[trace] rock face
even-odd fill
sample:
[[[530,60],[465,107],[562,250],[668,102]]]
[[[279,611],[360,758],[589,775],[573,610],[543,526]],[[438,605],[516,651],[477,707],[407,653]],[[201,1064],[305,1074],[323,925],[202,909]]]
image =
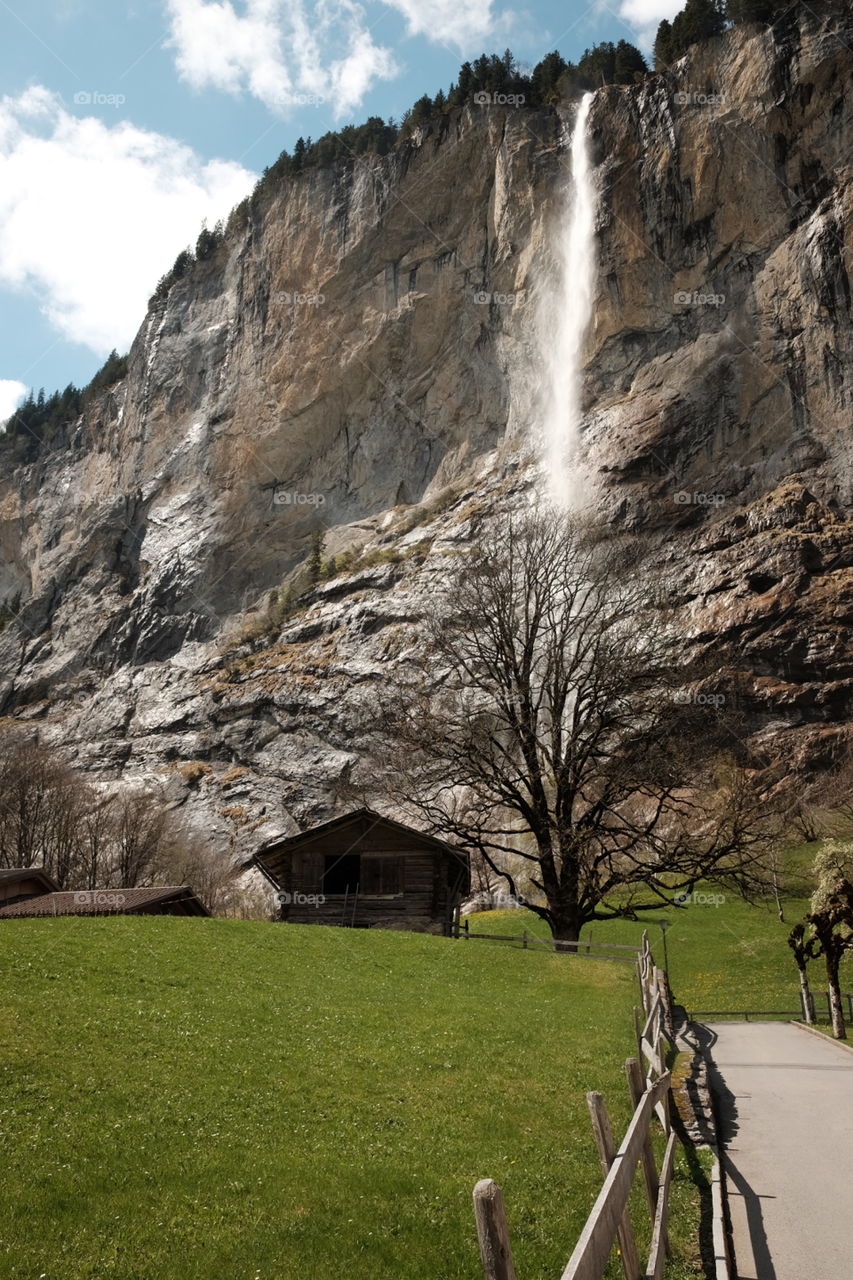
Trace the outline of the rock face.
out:
[[[572,107],[547,111],[468,106],[392,152],[309,173],[266,196],[231,227],[225,244],[153,303],[131,351],[128,378],[88,408],[65,446],[0,480],[0,601],[21,591],[25,607],[0,636],[0,713],[32,724],[83,768],[103,778],[157,778],[190,823],[222,845],[249,852],[263,839],[330,812],[339,783],[359,769],[352,706],[407,643],[440,584],[446,557],[535,491],[546,327],[538,321],[548,290]],[[850,17],[817,18],[806,10],[799,23],[777,32],[746,26],[690,51],[669,73],[596,93],[589,121],[599,192],[597,295],[585,374],[584,472],[592,511],[636,539],[638,556],[668,581],[688,649],[706,647],[744,675],[756,750],[807,771],[828,759],[852,714],[853,526],[851,257],[853,72]],[[299,573],[315,530],[348,568],[315,588],[280,627],[266,617],[268,593]]]

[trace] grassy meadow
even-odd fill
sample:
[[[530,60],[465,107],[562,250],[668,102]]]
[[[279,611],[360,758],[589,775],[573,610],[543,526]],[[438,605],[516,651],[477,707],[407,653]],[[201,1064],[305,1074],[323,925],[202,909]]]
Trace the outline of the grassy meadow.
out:
[[[775,900],[752,904],[714,884],[699,884],[693,899],[683,906],[654,911],[638,922],[623,920],[595,922],[583,929],[583,939],[638,944],[647,928],[657,964],[664,964],[663,921],[666,925],[666,949],[671,986],[676,1000],[690,1012],[747,1010],[792,1013],[800,1009],[798,972],[786,940],[792,927],[810,908],[807,894],[810,890],[810,868],[821,842],[789,847],[783,855],[788,892],[782,895],[784,921],[779,920]],[[533,913],[519,909],[479,913],[468,920],[472,932],[550,936],[547,927]],[[815,992],[826,989],[826,976],[821,960],[809,966],[809,980]],[[842,968],[844,990],[853,992],[853,957]],[[817,1003],[818,1014],[827,1006]]]
[[[504,1188],[518,1273],[522,1280],[559,1276],[602,1182],[584,1098],[589,1088],[603,1091],[619,1137],[630,1114],[621,1064],[633,1050],[631,1012],[636,993],[631,966],[395,932],[342,930],[221,920],[122,918],[18,920],[0,927],[0,1112],[0,1197],[4,1206],[0,1276],[14,1280],[324,1280],[346,1274],[349,1280],[478,1280],[480,1273],[470,1193],[478,1177],[493,1176]],[[696,1275],[698,1194],[681,1155],[673,1190],[674,1280]]]

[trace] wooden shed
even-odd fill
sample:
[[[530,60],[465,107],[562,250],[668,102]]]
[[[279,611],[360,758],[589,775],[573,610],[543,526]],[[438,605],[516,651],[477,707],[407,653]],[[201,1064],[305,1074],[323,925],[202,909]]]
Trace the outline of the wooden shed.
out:
[[[328,822],[300,834],[270,842],[252,860],[277,890],[283,921],[353,927],[378,927],[449,933],[457,909],[469,890],[470,876],[468,856],[440,840],[365,808]]]

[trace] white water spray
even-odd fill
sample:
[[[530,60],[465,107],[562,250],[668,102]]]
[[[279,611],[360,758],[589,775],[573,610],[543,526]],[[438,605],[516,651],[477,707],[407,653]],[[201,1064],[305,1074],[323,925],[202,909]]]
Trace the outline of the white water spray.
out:
[[[551,502],[565,510],[580,504],[579,454],[583,360],[585,340],[591,318],[595,273],[595,225],[596,197],[587,142],[587,121],[593,93],[586,93],[579,105],[570,140],[570,183],[564,195],[564,211],[556,247],[556,278],[545,310],[543,340],[547,347],[548,387],[544,426],[544,463]]]

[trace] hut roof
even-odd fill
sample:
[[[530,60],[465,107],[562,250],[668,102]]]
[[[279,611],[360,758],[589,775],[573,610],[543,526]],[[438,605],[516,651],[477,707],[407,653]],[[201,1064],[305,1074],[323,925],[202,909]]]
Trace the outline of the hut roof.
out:
[[[379,829],[418,844],[428,846],[448,857],[456,859],[467,868],[468,864],[467,854],[434,836],[380,814],[370,808],[364,807],[310,828],[305,831],[289,837],[278,837],[261,847],[247,865],[257,865],[268,877],[270,873],[269,861],[278,862],[281,856],[298,851],[315,840],[338,831],[350,841],[354,849],[373,831]]]
[[[58,886],[50,876],[40,867],[29,867],[27,868],[12,868],[0,869],[0,884],[6,885],[33,879],[40,881],[46,893],[58,890]]]
[[[209,911],[189,886],[158,886],[143,888],[122,888],[51,892],[0,907],[0,918],[66,915],[98,915],[131,914],[144,911],[152,906],[173,904],[183,906],[192,914],[208,916]]]

